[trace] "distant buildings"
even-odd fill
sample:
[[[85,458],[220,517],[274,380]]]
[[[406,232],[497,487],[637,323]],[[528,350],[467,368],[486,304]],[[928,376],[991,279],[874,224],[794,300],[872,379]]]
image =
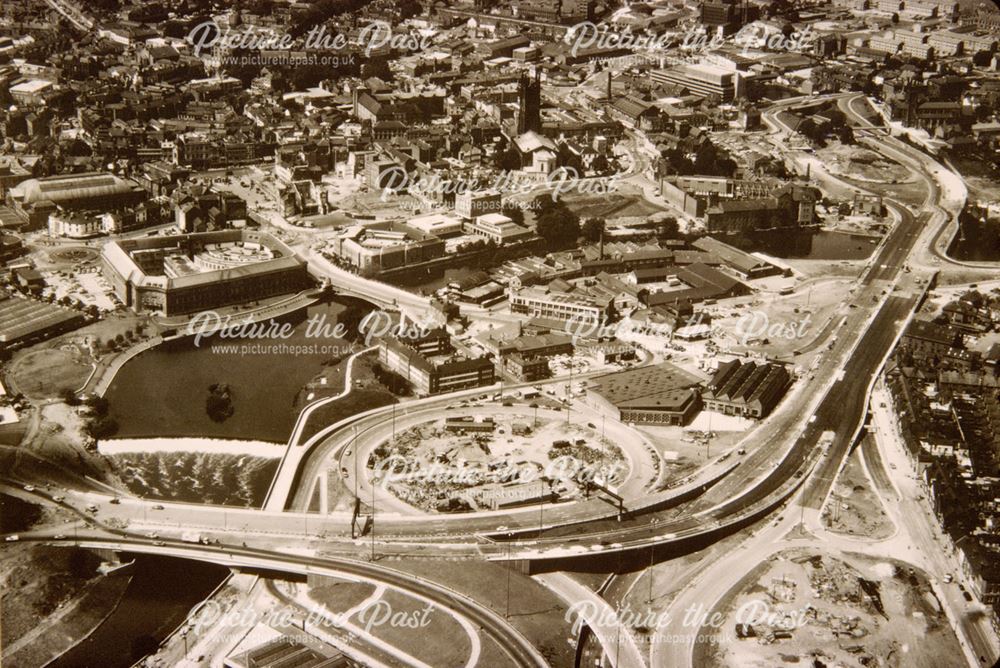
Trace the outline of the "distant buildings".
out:
[[[306,266],[287,245],[267,234],[243,230],[227,230],[166,237],[148,237],[110,242],[102,249],[101,257],[104,274],[122,303],[138,312],[154,311],[169,315],[184,314],[296,292],[309,286]]]
[[[71,210],[95,210],[107,211],[138,204],[147,198],[146,194],[138,184],[109,173],[91,172],[87,173],[55,176],[26,180],[10,188],[7,193],[7,202],[28,229],[37,229],[46,226],[50,215],[60,208]]]
[[[706,0],[701,3],[700,14],[699,18],[702,25],[711,32],[720,32],[726,36],[736,32],[756,15],[756,7],[751,5],[745,0]]]

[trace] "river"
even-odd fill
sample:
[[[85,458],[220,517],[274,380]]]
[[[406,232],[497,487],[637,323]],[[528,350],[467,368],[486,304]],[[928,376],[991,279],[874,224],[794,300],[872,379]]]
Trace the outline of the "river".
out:
[[[145,555],[136,557],[132,578],[119,604],[107,619],[86,639],[80,642],[54,662],[47,664],[52,668],[127,668],[151,651],[171,632],[182,623],[191,609],[209,595],[227,576],[229,570],[213,564],[163,557]]]
[[[322,370],[322,363],[348,349],[348,342],[333,338],[306,337],[307,318],[322,317],[332,326],[346,307],[341,301],[332,301],[314,305],[287,318],[293,326],[290,337],[277,339],[264,337],[225,339],[215,336],[203,340],[196,346],[193,338],[170,342],[141,354],[122,368],[107,391],[111,415],[118,423],[117,438],[189,436],[258,440],[283,443],[287,440],[298,413],[300,393],[305,384]],[[205,409],[212,384],[228,384],[232,395],[233,414],[222,422],[212,421]]]

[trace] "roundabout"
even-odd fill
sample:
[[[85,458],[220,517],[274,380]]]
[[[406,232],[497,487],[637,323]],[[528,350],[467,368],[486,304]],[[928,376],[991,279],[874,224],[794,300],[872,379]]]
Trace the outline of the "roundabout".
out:
[[[49,261],[56,265],[62,265],[85,264],[97,261],[99,254],[97,249],[85,246],[65,246],[50,250],[46,253]]]
[[[320,467],[329,478],[338,477],[350,496],[366,506],[400,518],[474,519],[513,514],[537,517],[540,503],[565,509],[592,496],[596,484],[628,500],[641,498],[655,489],[663,463],[643,435],[631,427],[611,418],[601,418],[591,410],[534,408],[526,405],[473,405],[465,407],[438,407],[410,412],[402,410],[363,429],[327,438],[328,451]],[[307,482],[314,487],[323,475]],[[309,490],[307,498],[315,496],[315,489]]]

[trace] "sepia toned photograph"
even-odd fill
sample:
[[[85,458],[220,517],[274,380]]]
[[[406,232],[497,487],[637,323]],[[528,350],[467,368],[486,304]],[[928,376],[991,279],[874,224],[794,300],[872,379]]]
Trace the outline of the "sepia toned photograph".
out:
[[[966,0],[3,0],[0,4],[0,667],[22,668],[1000,668],[1000,1]]]

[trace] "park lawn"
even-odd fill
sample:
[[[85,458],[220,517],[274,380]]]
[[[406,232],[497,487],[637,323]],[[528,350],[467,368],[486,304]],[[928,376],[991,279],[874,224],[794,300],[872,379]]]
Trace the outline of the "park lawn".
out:
[[[467,664],[472,645],[467,633],[449,612],[435,605],[428,611],[424,611],[429,603],[394,590],[386,590],[379,601],[352,616],[350,621],[373,635],[431,666],[459,666]]]

